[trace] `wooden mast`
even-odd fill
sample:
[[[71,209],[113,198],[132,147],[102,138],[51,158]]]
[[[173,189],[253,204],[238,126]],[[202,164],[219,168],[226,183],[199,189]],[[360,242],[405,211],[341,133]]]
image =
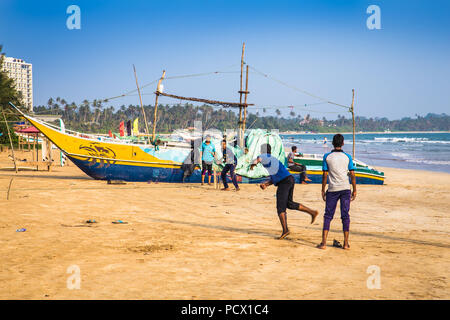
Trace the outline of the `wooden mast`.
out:
[[[243,73],[244,57],[245,47],[245,43],[244,41],[242,49],[241,62],[240,82],[240,89],[239,93],[240,95],[240,99],[239,103],[242,104],[243,84]],[[239,145],[242,149],[243,145],[243,140],[242,121],[242,105],[240,105],[239,110],[239,130],[238,134],[239,138]]]
[[[247,64],[246,69],[246,82],[244,96],[244,105],[243,109],[244,113],[244,117],[242,126],[243,138],[245,133],[246,127],[247,109],[247,96],[249,92],[248,91],[248,77],[249,67]]]
[[[145,126],[147,138],[148,139],[149,132],[148,125],[145,112],[143,105],[142,99],[138,82],[136,71],[134,64],[133,63],[133,67],[136,83],[137,88],[140,101],[141,108],[143,115]]]
[[[155,104],[154,115],[153,126],[152,137],[152,141],[155,142],[156,123],[157,119],[157,118],[158,98],[161,92],[161,88],[160,88],[162,80],[164,79],[165,75],[165,70],[163,70],[163,73],[157,84],[157,89],[155,93],[156,97],[155,98]]]
[[[353,132],[353,149],[352,156],[354,160],[355,158],[355,120],[354,107],[354,103],[355,91],[356,90],[352,89],[352,102],[351,106],[350,111],[352,114]]]

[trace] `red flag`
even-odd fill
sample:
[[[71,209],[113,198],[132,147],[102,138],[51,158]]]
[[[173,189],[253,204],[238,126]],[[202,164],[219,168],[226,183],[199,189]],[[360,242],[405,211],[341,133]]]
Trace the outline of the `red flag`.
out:
[[[120,136],[124,136],[124,121],[122,121],[121,120],[119,129],[120,131]]]
[[[108,135],[109,133],[109,137],[113,137],[112,134],[111,130],[109,130]]]

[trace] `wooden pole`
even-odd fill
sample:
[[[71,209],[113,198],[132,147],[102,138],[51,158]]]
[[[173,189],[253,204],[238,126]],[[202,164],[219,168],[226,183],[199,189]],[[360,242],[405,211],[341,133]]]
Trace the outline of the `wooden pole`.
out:
[[[146,133],[147,137],[148,140],[149,138],[149,132],[148,125],[145,112],[143,105],[142,99],[138,82],[136,71],[134,64],[133,63],[134,77],[135,75],[136,84],[140,101],[141,108],[143,115],[145,126]],[[149,143],[150,145],[150,142]]]
[[[243,83],[243,73],[244,57],[245,47],[245,43],[244,41],[242,49],[241,62],[240,82],[240,89],[239,93],[240,95],[239,118],[239,145],[242,149],[243,145],[243,141],[242,122],[242,103]]]
[[[246,82],[244,100],[244,111],[243,128],[243,138],[245,133],[246,127],[247,109],[247,96],[249,92],[248,91],[248,77],[249,67],[247,64],[246,69]]]
[[[15,171],[17,174],[18,172],[18,168],[17,168],[15,156],[14,151],[13,144],[9,128],[3,108],[2,109],[2,114],[5,122],[5,126],[6,126],[10,143],[12,155]]]
[[[217,177],[217,173],[215,168],[213,168],[214,180],[213,179],[214,185],[214,189],[218,189]]]
[[[12,184],[14,178],[15,177],[11,178],[8,189],[7,194],[7,200],[9,200],[9,197]]]
[[[353,150],[352,154],[354,160],[355,158],[355,123],[354,104],[355,91],[356,90],[352,89],[352,101],[351,108],[350,110],[352,114],[353,132]]]
[[[152,136],[152,140],[155,141],[156,127],[157,116],[158,100],[159,95],[160,91],[160,87],[161,83],[165,76],[165,70],[163,70],[163,73],[157,84],[157,89],[155,93],[156,97],[155,98],[155,105],[154,114],[153,127]]]
[[[39,170],[39,144],[38,140],[39,138],[39,134],[37,133],[36,132],[35,137],[36,151],[37,171]]]
[[[32,156],[33,161],[37,161],[37,159],[35,159],[36,153],[35,154],[36,146],[36,137],[35,139],[36,135],[34,133],[33,135],[33,158]]]

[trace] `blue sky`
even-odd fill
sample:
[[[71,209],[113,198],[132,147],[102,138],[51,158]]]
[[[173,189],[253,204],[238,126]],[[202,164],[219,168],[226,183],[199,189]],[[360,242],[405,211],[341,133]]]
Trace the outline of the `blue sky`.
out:
[[[289,1],[185,0],[143,1],[93,0],[23,1],[1,0],[0,5],[0,41],[7,55],[25,59],[33,64],[34,96],[35,105],[46,104],[49,97],[62,97],[70,102],[110,97],[135,89],[132,64],[136,65],[141,86],[158,78],[163,69],[171,76],[221,70],[238,72],[242,42],[246,42],[246,61],[250,66],[299,88],[345,105],[350,104],[352,87],[356,90],[356,113],[360,116],[398,118],[418,114],[450,112],[450,1],[431,1],[361,1],[343,0]],[[176,94],[234,101],[238,101],[239,73],[226,74],[164,81],[165,91]],[[260,106],[298,106],[319,101],[254,73],[249,74],[249,102]],[[308,113],[315,117],[335,118],[337,114],[327,112],[346,114],[344,109],[330,105],[315,105],[307,107],[311,112],[301,109],[293,110],[304,116]],[[77,4],[81,10],[81,30],[68,30],[66,26],[67,6]],[[366,27],[367,7],[374,4],[381,8],[381,30],[370,30]],[[110,101],[113,106],[139,104],[137,95]],[[155,85],[144,89],[144,104],[153,104]],[[178,102],[161,97],[161,104]],[[286,115],[290,109],[281,109]]]

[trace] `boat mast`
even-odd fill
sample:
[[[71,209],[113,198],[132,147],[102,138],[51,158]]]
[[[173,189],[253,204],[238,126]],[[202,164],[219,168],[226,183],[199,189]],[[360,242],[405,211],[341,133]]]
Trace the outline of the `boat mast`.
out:
[[[244,41],[242,48],[241,63],[240,82],[240,88],[239,92],[240,96],[240,99],[239,104],[240,102],[239,111],[239,121],[238,125],[239,129],[238,128],[239,145],[242,149],[243,145],[243,132],[242,127],[243,129],[242,115],[242,111],[243,107],[242,102],[242,94],[244,93],[243,88],[243,73],[244,57],[245,47],[245,43]]]
[[[155,141],[156,124],[157,118],[158,99],[159,96],[162,92],[161,87],[161,83],[165,76],[165,70],[163,70],[163,73],[161,77],[158,82],[157,87],[155,94],[156,95],[155,100],[154,118],[153,122],[152,141],[156,142]]]
[[[149,134],[148,124],[147,121],[145,111],[143,107],[142,96],[141,98],[140,88],[139,88],[137,76],[136,71],[134,64],[133,63],[133,67],[136,83],[137,88],[140,101],[141,108],[143,115],[145,126],[147,138],[148,140]]]
[[[352,115],[353,131],[353,150],[352,154],[354,160],[355,158],[355,120],[354,107],[354,103],[355,91],[356,90],[352,89],[352,103],[350,109],[350,111]]]
[[[242,127],[242,133],[243,131],[242,137],[243,139],[246,128],[247,109],[247,96],[249,92],[248,89],[248,77],[249,67],[247,64],[246,69],[246,82],[244,94],[245,94],[244,99],[244,117]]]

